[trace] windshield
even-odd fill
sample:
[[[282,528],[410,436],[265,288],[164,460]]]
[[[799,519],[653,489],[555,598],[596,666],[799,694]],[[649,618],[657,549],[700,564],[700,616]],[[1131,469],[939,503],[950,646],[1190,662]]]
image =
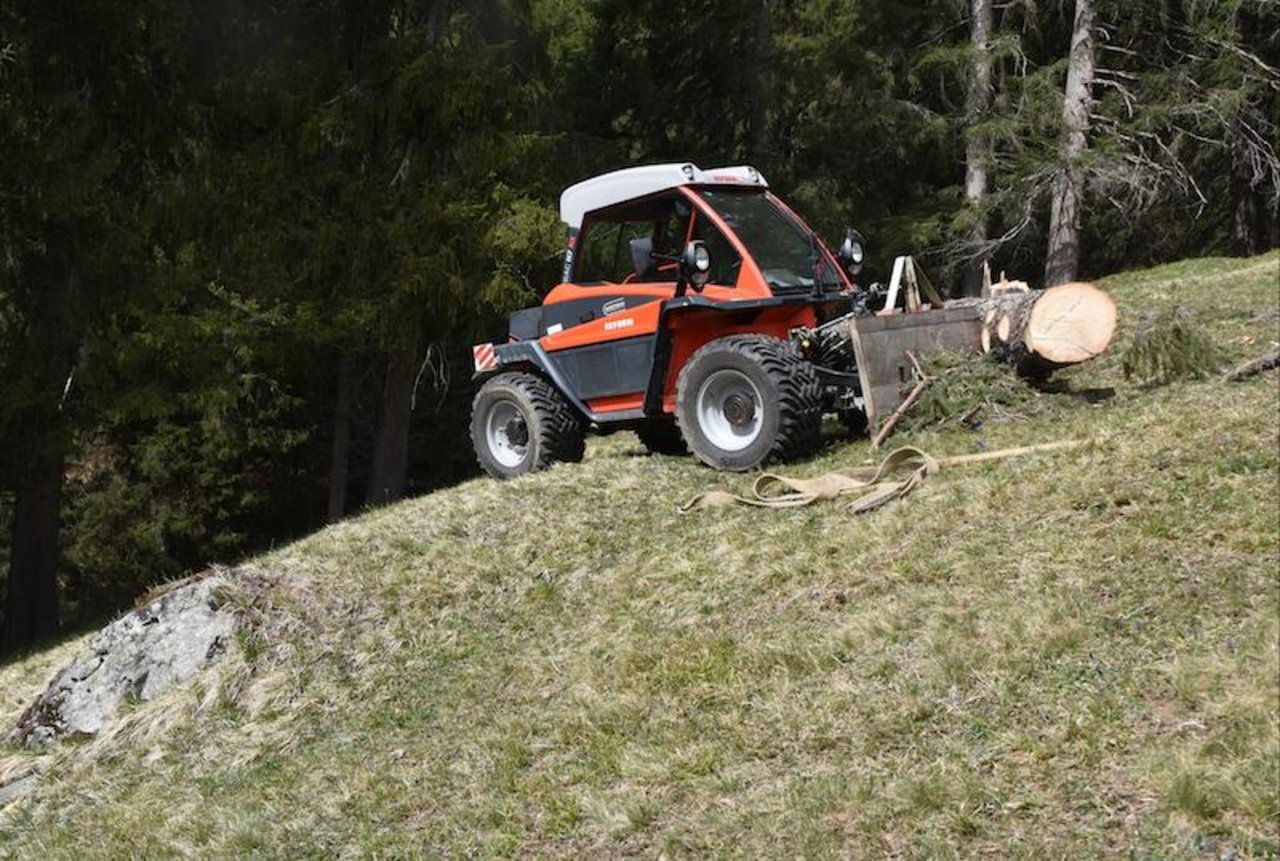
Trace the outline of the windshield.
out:
[[[787,215],[763,193],[736,189],[704,189],[699,192],[700,196],[715,209],[738,236],[754,258],[770,288],[775,292],[800,292],[813,290],[816,273],[824,289],[839,289],[842,285],[838,276],[820,250],[817,238]]]

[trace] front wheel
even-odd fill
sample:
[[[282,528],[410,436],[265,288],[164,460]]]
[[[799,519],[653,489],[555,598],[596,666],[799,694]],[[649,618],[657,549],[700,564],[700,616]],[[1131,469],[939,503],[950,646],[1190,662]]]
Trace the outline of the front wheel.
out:
[[[507,479],[545,468],[555,462],[576,462],[582,459],[585,446],[583,423],[568,401],[546,380],[526,372],[509,372],[497,375],[484,383],[473,401],[471,435],[478,462],[485,472],[496,478]]]
[[[685,440],[696,457],[718,470],[745,471],[772,460],[785,460],[811,453],[819,444],[822,411],[821,388],[816,372],[790,342],[763,335],[742,335],[718,339],[701,347],[683,367],[678,377],[676,415]]]

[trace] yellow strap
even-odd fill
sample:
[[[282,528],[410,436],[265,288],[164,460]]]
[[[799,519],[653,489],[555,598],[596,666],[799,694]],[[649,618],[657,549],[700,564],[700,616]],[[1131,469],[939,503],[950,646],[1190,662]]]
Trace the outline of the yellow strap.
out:
[[[950,466],[1018,456],[1025,454],[1079,447],[1086,444],[1086,440],[1068,440],[938,459],[915,447],[904,447],[894,450],[878,466],[861,466],[845,468],[808,479],[798,479],[771,473],[761,474],[752,484],[749,497],[712,489],[699,494],[677,508],[682,515],[702,509],[741,505],[769,508],[789,508],[807,505],[815,501],[857,495],[844,509],[855,514],[873,510],[914,491],[927,477],[936,473],[942,465]]]
[[[892,452],[877,466],[850,467],[809,479],[798,479],[771,473],[763,473],[753,483],[749,496],[740,496],[715,489],[697,495],[677,509],[683,514],[702,509],[739,505],[773,508],[787,508],[807,505],[815,501],[862,493],[859,497],[847,505],[846,509],[854,513],[872,510],[911,492],[928,476],[938,471],[937,460],[915,447],[903,447]],[[888,481],[889,476],[906,472],[902,480]]]

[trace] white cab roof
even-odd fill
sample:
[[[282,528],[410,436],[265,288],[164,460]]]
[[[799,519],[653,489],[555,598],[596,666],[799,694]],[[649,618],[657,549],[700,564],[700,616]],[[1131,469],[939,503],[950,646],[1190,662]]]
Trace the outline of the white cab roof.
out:
[[[562,193],[560,203],[561,218],[571,228],[580,228],[585,214],[624,201],[684,185],[745,185],[767,187],[767,182],[755,168],[748,166],[736,166],[713,168],[705,171],[690,163],[670,163],[629,168],[601,175],[573,185]]]

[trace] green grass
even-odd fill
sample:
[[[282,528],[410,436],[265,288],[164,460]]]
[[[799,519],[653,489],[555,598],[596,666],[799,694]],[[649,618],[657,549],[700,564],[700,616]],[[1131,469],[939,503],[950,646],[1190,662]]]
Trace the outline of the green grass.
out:
[[[0,855],[332,855],[1088,857],[1276,857],[1280,816],[1280,399],[1275,372],[1230,386],[1208,379],[1145,387],[1125,383],[1119,359],[1142,312],[1184,305],[1231,362],[1253,357],[1280,338],[1280,254],[1247,260],[1195,260],[1101,281],[1121,305],[1121,331],[1109,356],[1057,375],[1072,391],[1113,387],[1115,396],[1090,404],[1067,391],[1029,395],[1033,408],[991,412],[976,432],[951,423],[894,437],[940,455],[1071,438],[1095,439],[1092,447],[944,471],[906,500],[856,519],[830,504],[784,511],[721,509],[680,517],[675,506],[708,485],[743,490],[750,477],[716,475],[683,458],[648,457],[629,433],[592,441],[585,462],[508,483],[478,480],[335,526],[252,563],[259,573],[233,596],[255,626],[234,653],[189,688],[134,708],[109,736],[52,753],[0,752],[0,777],[38,763],[46,770],[39,789],[0,813]],[[12,718],[74,644],[0,669],[0,716]],[[821,456],[787,471],[806,476],[868,458],[867,444],[833,438]]]

